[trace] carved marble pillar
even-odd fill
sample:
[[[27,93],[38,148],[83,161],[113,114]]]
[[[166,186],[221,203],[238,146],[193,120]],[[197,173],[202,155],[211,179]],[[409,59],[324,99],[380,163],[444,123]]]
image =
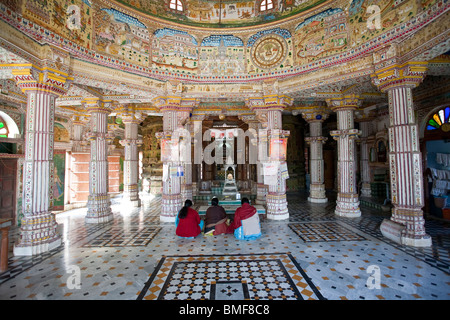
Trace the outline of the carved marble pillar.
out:
[[[190,110],[179,112],[178,115],[183,123],[184,122],[186,123],[178,125],[183,129],[182,137],[180,140],[180,161],[183,168],[183,174],[181,177],[181,194],[183,203],[186,199],[193,200],[192,173],[191,132],[190,133],[191,124],[188,120],[190,116]]]
[[[110,102],[105,102],[98,99],[90,99],[85,102],[86,110],[90,115],[90,131],[86,133],[85,137],[90,144],[89,182],[89,194],[87,204],[87,214],[85,218],[86,223],[104,223],[113,219],[113,216],[110,205],[110,198],[108,192],[108,145],[113,137],[108,132],[108,115],[110,112]]]
[[[326,203],[328,200],[325,194],[324,173],[323,145],[327,140],[327,138],[322,136],[322,123],[328,118],[328,114],[324,109],[320,108],[312,108],[302,113],[303,118],[309,123],[310,129],[310,137],[304,139],[310,146],[310,175],[311,179],[310,190],[310,195],[307,200],[314,203]]]
[[[201,180],[201,170],[203,158],[203,144],[202,125],[202,121],[204,121],[207,115],[204,114],[194,114],[191,118],[191,123],[190,128],[191,132],[191,136],[193,136],[192,143],[192,148],[193,160],[192,167],[196,169],[192,172],[196,174],[195,179],[190,178],[195,181],[192,184],[192,192],[193,196],[198,194],[200,186]]]
[[[361,186],[361,197],[371,197],[371,177],[369,163],[369,146],[368,142],[369,130],[370,121],[372,121],[376,118],[369,116],[364,116],[357,119],[360,128],[361,134],[359,142],[360,146],[360,164]]]
[[[81,114],[74,114],[72,117],[72,140],[71,138],[72,146],[72,152],[77,152],[84,151],[86,145],[86,141],[83,138],[83,130],[85,126],[88,121],[88,117],[85,116]]]
[[[127,107],[121,114],[123,123],[125,124],[125,130],[124,139],[119,142],[125,148],[124,161],[124,176],[123,180],[124,188],[123,199],[126,203],[130,203],[134,207],[141,207],[141,200],[139,197],[138,179],[139,173],[139,166],[138,149],[142,144],[142,140],[138,138],[138,127],[141,119],[131,107]]]
[[[53,157],[54,149],[54,132],[55,100],[68,90],[67,72],[58,70],[56,74],[51,69],[56,70],[55,66],[51,66],[43,72],[41,68],[27,67],[12,71],[17,84],[27,96],[25,151],[25,158],[23,168],[23,217],[21,221],[20,234],[18,241],[14,246],[14,255],[19,256],[40,254],[58,247],[61,243],[61,238],[55,218],[51,211],[53,204],[54,167]]]
[[[288,105],[292,104],[291,98],[283,95],[267,93],[263,97],[263,107],[255,106],[252,109],[257,113],[257,119],[264,119],[263,123],[264,130],[260,130],[259,136],[262,140],[261,144],[268,146],[269,153],[265,159],[261,159],[264,165],[269,165],[276,168],[275,174],[276,178],[269,181],[268,188],[268,192],[266,196],[267,218],[275,220],[282,220],[290,218],[287,206],[285,172],[287,175],[287,169],[285,149],[283,146],[287,144],[287,139],[289,135],[289,131],[282,130],[282,110]],[[283,173],[283,168],[286,170]]]
[[[355,140],[360,134],[359,130],[354,128],[354,112],[358,107],[361,102],[359,95],[349,95],[326,100],[331,109],[337,113],[337,122],[338,130],[333,131],[329,134],[337,141],[338,147],[338,162],[337,166],[338,174],[338,190],[335,214],[339,216],[348,217],[359,217],[361,213],[359,205],[360,205],[357,187],[356,172],[357,165],[356,154],[356,145]]]
[[[180,158],[180,150],[184,150],[180,146],[180,142],[184,145],[184,139],[190,139],[190,133],[184,129],[185,122],[188,118],[192,109],[190,106],[182,106],[182,99],[178,96],[169,96],[171,97],[158,98],[157,104],[159,104],[160,111],[163,113],[163,132],[157,133],[157,137],[161,142],[161,156],[163,164],[163,185],[162,202],[160,220],[164,222],[174,222],[179,211],[183,205],[184,201],[181,191],[181,185],[182,183],[181,176],[176,173],[181,172],[178,168],[183,167],[183,163],[185,155],[182,152]]]
[[[266,198],[268,190],[267,186],[264,183],[264,169],[263,160],[258,154],[257,169],[257,195],[255,201],[255,203],[261,205],[265,205],[266,203]],[[267,145],[267,136],[263,137],[260,131],[258,131],[258,145],[265,144]]]
[[[388,93],[390,126],[389,131],[389,159],[391,194],[393,208],[390,220],[385,219],[380,228],[384,236],[406,245],[420,247],[431,246],[431,237],[425,231],[423,214],[424,198],[422,164],[422,155],[420,151],[419,136],[419,131],[414,112],[412,89],[418,86],[426,75],[427,63],[423,62],[408,62],[403,64],[393,64],[388,67],[384,66],[377,71],[373,77],[373,83],[378,86],[379,90]]]

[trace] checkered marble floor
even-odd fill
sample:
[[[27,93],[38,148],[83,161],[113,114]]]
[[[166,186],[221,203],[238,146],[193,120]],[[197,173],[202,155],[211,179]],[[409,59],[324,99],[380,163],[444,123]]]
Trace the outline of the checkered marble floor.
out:
[[[174,224],[159,222],[160,199],[142,195],[143,203],[142,208],[129,208],[121,205],[120,196],[112,200],[113,221],[98,226],[84,223],[86,208],[67,211],[56,215],[64,245],[52,251],[32,257],[13,257],[12,249],[19,232],[13,229],[10,233],[9,270],[0,274],[0,300],[19,299],[86,299],[168,300],[172,299],[289,300],[311,299],[386,300],[446,300],[450,299],[449,256],[449,226],[435,221],[426,221],[426,229],[433,239],[433,247],[419,249],[399,245],[383,237],[378,228],[386,214],[362,207],[362,217],[353,219],[334,216],[334,202],[315,204],[308,203],[306,194],[288,196],[290,218],[285,221],[262,220],[263,237],[252,241],[237,241],[232,234],[212,237],[199,236],[191,240],[176,238]]]

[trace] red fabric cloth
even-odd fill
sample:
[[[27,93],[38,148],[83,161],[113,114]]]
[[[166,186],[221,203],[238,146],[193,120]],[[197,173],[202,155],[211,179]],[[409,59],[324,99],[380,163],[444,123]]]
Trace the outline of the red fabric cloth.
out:
[[[201,220],[199,215],[197,211],[191,208],[188,208],[188,212],[186,217],[183,219],[179,219],[178,225],[176,230],[176,234],[179,236],[184,237],[194,237],[198,236],[201,232],[200,226],[199,225]]]
[[[226,222],[224,222],[215,226],[215,230],[213,234],[216,235],[231,233],[232,233],[233,230],[230,230],[228,224],[227,226]]]
[[[234,219],[230,226],[231,231],[233,231],[241,226],[241,220],[244,220],[251,217],[255,214],[257,213],[257,212],[256,208],[245,202],[242,206],[237,209],[234,215]]]

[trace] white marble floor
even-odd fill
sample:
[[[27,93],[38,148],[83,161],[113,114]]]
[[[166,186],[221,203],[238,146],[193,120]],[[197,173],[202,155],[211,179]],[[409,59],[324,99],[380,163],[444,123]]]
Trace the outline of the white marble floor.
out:
[[[433,238],[433,248],[416,249],[398,245],[382,237],[378,229],[383,217],[382,213],[362,208],[362,217],[354,219],[339,218],[334,215],[334,203],[312,204],[306,201],[307,195],[288,196],[290,219],[285,221],[263,220],[262,225],[263,235],[260,239],[251,241],[238,241],[231,234],[212,237],[199,236],[191,241],[175,237],[175,225],[159,222],[160,199],[142,195],[143,207],[131,209],[121,205],[120,196],[113,200],[114,221],[99,225],[89,225],[84,222],[85,208],[67,211],[56,215],[63,238],[63,245],[54,251],[32,257],[13,257],[10,251],[9,271],[0,274],[0,300],[52,299],[112,300],[205,299],[278,299],[297,300],[306,299],[323,300],[450,300],[449,253],[449,226],[433,221],[427,221],[427,231]],[[12,230],[10,237],[10,250],[17,238],[17,230]]]

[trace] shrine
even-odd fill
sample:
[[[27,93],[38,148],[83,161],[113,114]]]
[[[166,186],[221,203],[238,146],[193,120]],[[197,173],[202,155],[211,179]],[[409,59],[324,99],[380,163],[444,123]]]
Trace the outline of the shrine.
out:
[[[124,224],[128,210],[137,229],[149,222],[170,228],[187,198],[202,218],[215,196],[231,218],[245,196],[256,209],[264,230],[298,230],[291,223],[308,224],[321,214],[318,220],[353,225],[370,213],[379,218],[372,235],[402,248],[431,250],[438,242],[426,225],[427,221],[449,223],[450,157],[449,139],[450,115],[450,4],[445,0],[245,0],[71,0],[0,0],[0,220],[8,223],[1,249],[9,251],[9,258],[42,256],[65,248],[69,237],[59,220],[71,210],[85,210],[79,226],[90,235],[103,228]],[[151,212],[152,218],[147,220],[137,215]],[[2,251],[2,269],[7,270],[5,255]],[[147,207],[148,198],[159,203]],[[298,216],[305,209],[311,216]],[[117,211],[117,201],[124,207]]]

